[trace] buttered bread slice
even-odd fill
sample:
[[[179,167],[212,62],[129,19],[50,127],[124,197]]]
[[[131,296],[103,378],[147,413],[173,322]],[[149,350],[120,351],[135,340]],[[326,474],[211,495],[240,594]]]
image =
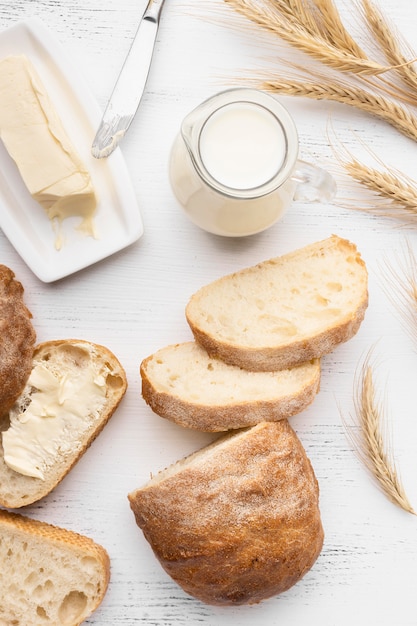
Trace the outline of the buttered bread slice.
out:
[[[339,344],[348,340],[358,331],[368,304],[368,278],[366,266],[354,244],[333,234],[329,238],[280,257],[274,258],[222,278],[202,288],[192,296],[186,308],[186,317],[196,340],[212,356],[246,369],[268,371],[283,369],[320,357],[330,352]]]
[[[209,432],[215,432],[241,428],[263,421],[275,421],[292,416],[306,408],[313,400],[319,389],[320,381],[320,362],[316,359],[293,368],[275,372],[253,372],[229,365],[218,359],[210,357],[205,350],[193,341],[165,347],[143,360],[140,369],[142,380],[142,396],[155,413],[182,426]]]
[[[70,339],[45,342],[36,347],[33,358],[32,370],[25,388],[19,398],[0,424],[1,437],[0,452],[0,505],[9,508],[16,508],[33,503],[48,494],[66,475],[101,431],[118,406],[127,388],[126,374],[118,360],[107,348],[87,341]]]

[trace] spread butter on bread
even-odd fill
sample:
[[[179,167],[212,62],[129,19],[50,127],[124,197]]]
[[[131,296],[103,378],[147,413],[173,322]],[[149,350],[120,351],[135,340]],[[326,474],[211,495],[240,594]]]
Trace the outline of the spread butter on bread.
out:
[[[137,523],[166,572],[189,594],[208,604],[219,605],[253,604],[287,590],[300,580],[311,568],[320,554],[324,537],[319,508],[319,488],[312,466],[298,437],[285,419],[277,422],[266,422],[225,436],[155,475],[146,485],[129,494],[130,505]]]
[[[162,348],[142,361],[140,370],[142,381],[142,396],[155,413],[182,426],[206,432],[218,432],[250,426],[262,421],[274,421],[290,417],[304,410],[313,400],[319,389],[320,381],[320,363],[318,359],[307,362],[296,367],[275,372],[256,372],[245,370],[209,356],[205,350],[196,343],[191,341]]]
[[[42,626],[46,624],[65,626],[78,626],[94,612],[102,601],[107,590],[110,574],[109,556],[104,548],[86,536],[11,512],[0,510],[0,623],[4,625],[29,626]]]
[[[25,388],[11,409],[2,419],[0,425],[1,436],[0,453],[0,505],[9,508],[17,508],[33,503],[48,494],[65,476],[84,453],[106,424],[118,406],[127,389],[127,383],[125,371],[113,353],[105,347],[83,340],[65,339],[45,342],[36,347],[33,355],[32,370]]]
[[[366,266],[354,244],[333,234],[327,239],[312,244],[288,254],[272,259],[223,277],[203,287],[190,298],[186,308],[186,317],[196,341],[205,348],[210,355],[245,369],[271,371],[288,368],[329,353],[338,345],[354,336],[361,325],[368,303],[368,280]]]

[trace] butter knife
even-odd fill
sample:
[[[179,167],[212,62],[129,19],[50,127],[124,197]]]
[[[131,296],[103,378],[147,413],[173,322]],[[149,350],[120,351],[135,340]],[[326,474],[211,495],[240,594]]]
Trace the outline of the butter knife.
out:
[[[114,88],[93,142],[91,151],[94,158],[103,158],[109,156],[117,146],[126,133],[138,109],[146,84],[152,59],[161,13],[165,0],[149,0],[140,22],[139,26]]]

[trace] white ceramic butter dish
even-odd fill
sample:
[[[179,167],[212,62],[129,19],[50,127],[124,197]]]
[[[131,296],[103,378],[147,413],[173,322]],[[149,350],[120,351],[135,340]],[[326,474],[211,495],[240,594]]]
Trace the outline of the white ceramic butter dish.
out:
[[[56,281],[95,263],[121,250],[139,239],[143,233],[143,225],[135,193],[122,155],[119,148],[107,159],[98,161],[91,156],[91,142],[102,114],[97,103],[79,73],[79,68],[74,67],[63,48],[43,23],[38,18],[30,18],[0,33],[0,59],[10,55],[25,55],[33,64],[60,118],[67,133],[90,174],[98,199],[96,215],[94,219],[96,238],[84,235],[76,229],[81,219],[73,217],[63,220],[61,228],[63,244],[60,250],[56,248],[56,233],[44,210],[30,195],[14,163],[0,141],[0,227],[18,252],[37,277],[44,282]]]

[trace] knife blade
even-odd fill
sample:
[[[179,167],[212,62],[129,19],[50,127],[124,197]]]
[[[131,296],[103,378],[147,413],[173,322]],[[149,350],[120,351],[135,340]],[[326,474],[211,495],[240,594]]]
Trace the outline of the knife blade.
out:
[[[149,0],[141,19],[133,41],[113,90],[102,119],[92,144],[91,153],[96,158],[103,158],[109,156],[117,146],[126,133],[137,111],[143,95],[150,70],[161,13],[165,0]]]

